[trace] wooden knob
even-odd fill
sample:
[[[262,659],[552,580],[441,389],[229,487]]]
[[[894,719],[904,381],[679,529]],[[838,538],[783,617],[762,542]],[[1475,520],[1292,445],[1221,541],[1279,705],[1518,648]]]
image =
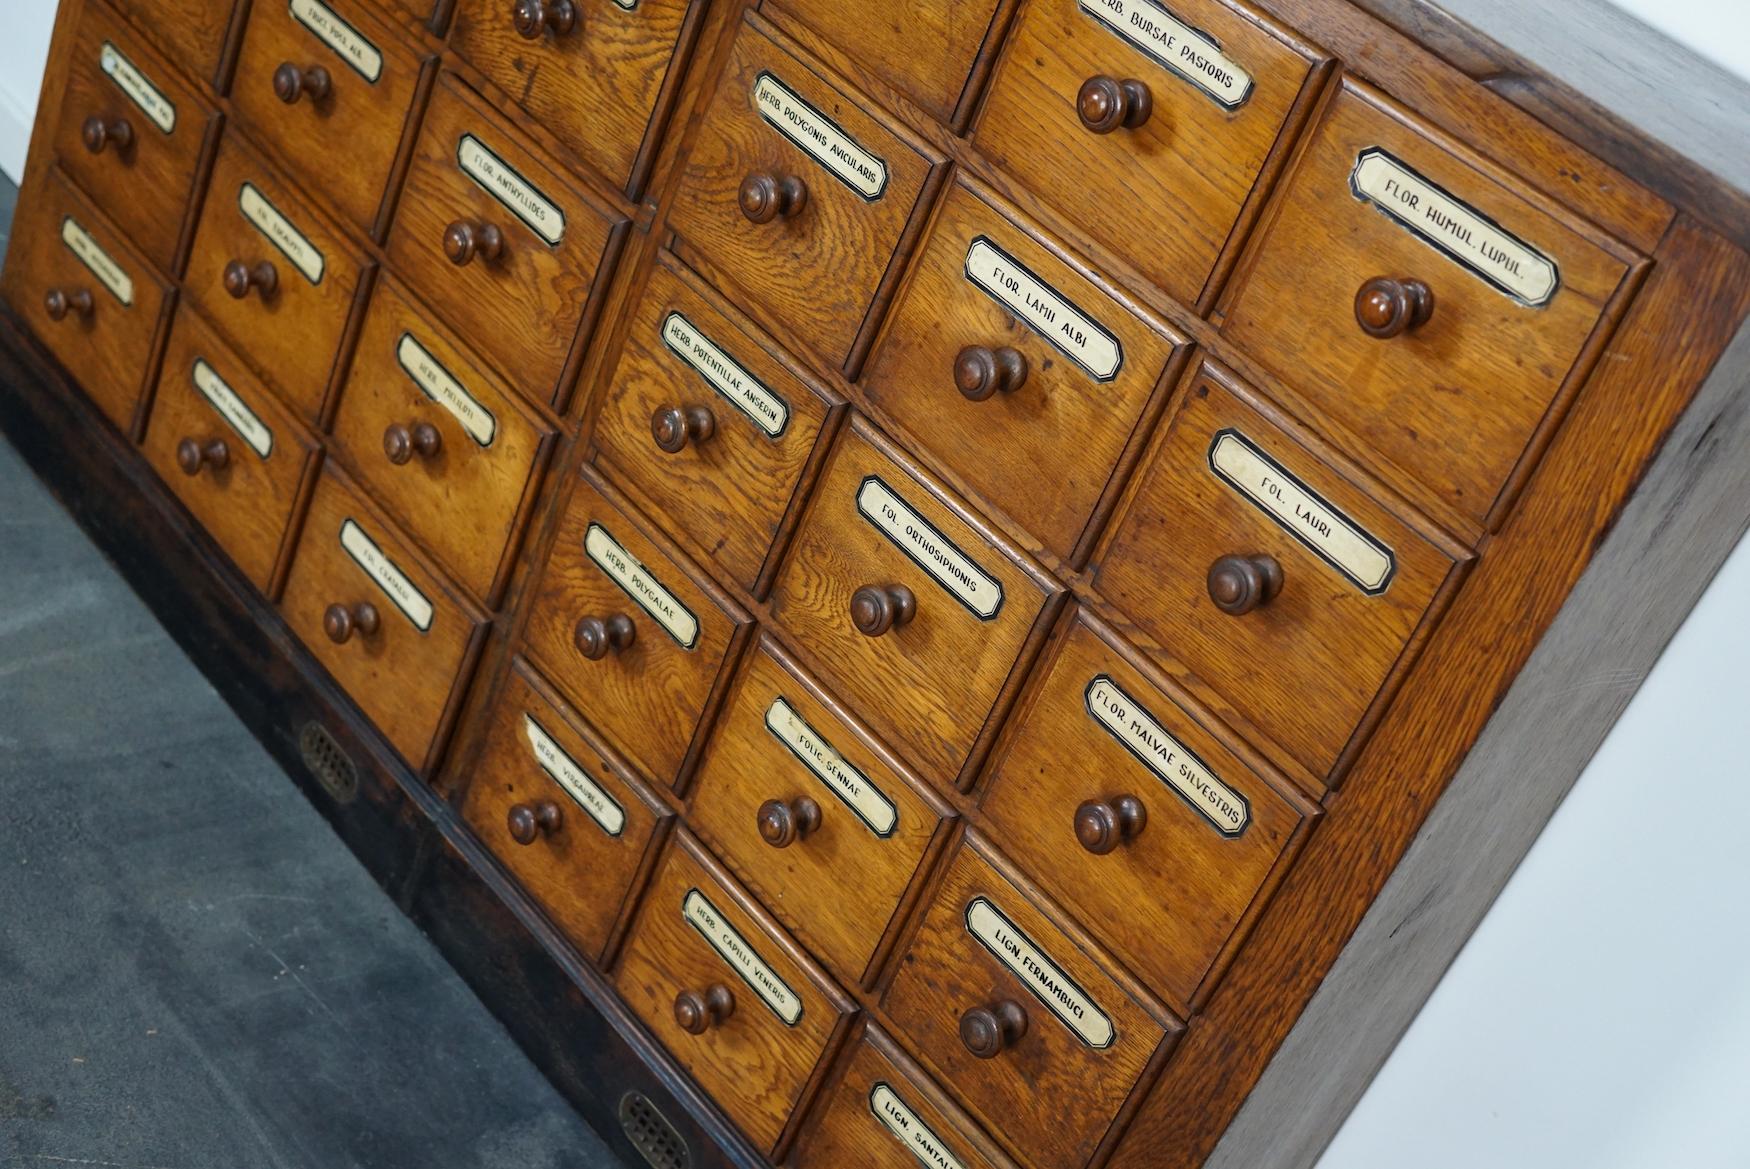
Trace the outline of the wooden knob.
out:
[[[1134,796],[1122,795],[1108,801],[1090,800],[1083,803],[1076,809],[1074,820],[1075,835],[1085,850],[1094,855],[1105,855],[1138,836],[1147,824],[1146,807]]]
[[[756,815],[757,828],[762,839],[773,848],[784,848],[814,832],[821,824],[821,809],[813,799],[804,796],[788,802],[775,799],[768,800],[761,804]]]
[[[993,1004],[970,1009],[961,1016],[959,1030],[962,1041],[969,1053],[980,1059],[990,1059],[1016,1044],[1027,1033],[1028,1017],[1021,1005],[1013,1000],[1003,1000]]]
[[[93,154],[99,154],[112,145],[120,151],[127,151],[134,143],[134,132],[130,122],[126,118],[92,115],[83,122],[81,130],[82,141],[87,151]]]
[[[574,632],[574,645],[586,659],[593,661],[600,660],[610,653],[623,651],[634,643],[637,629],[629,616],[622,613],[603,618],[590,616],[579,619]]]
[[[432,423],[421,420],[408,425],[397,422],[389,425],[384,432],[383,447],[386,456],[393,465],[405,465],[416,455],[423,460],[433,459],[440,453],[442,446],[441,432]]]
[[[668,453],[679,453],[690,442],[699,443],[711,438],[715,430],[714,414],[706,407],[697,405],[686,407],[675,406],[659,408],[652,415],[651,430],[656,446]]]
[[[47,314],[53,321],[59,321],[65,318],[70,312],[81,318],[90,318],[94,309],[94,302],[90,291],[85,288],[66,289],[52,288],[46,292],[44,299],[44,307]]]
[[[766,224],[777,218],[791,218],[805,207],[807,200],[807,188],[803,180],[795,176],[776,177],[767,172],[757,171],[747,175],[741,183],[738,193],[738,202],[743,215],[754,224]]]
[[[1020,387],[1027,377],[1027,362],[1025,356],[1015,349],[1006,346],[993,349],[983,346],[968,346],[960,350],[954,362],[954,379],[959,392],[970,401],[983,401],[998,392],[1009,393]]]
[[[289,61],[281,63],[275,70],[272,77],[272,85],[276,97],[285,104],[294,104],[307,95],[313,103],[322,103],[331,93],[331,78],[327,69],[320,65],[300,67]]]
[[[1376,276],[1364,282],[1357,293],[1354,308],[1356,320],[1364,332],[1375,338],[1388,339],[1418,328],[1430,319],[1434,310],[1434,296],[1427,284],[1412,277],[1395,278]]]
[[[533,844],[538,837],[555,833],[562,825],[562,813],[560,808],[553,800],[539,800],[532,805],[520,802],[512,805],[507,811],[507,828],[513,840],[520,845],[527,846]]]
[[[192,437],[184,437],[177,443],[176,458],[179,467],[187,476],[196,476],[204,466],[216,471],[221,470],[228,466],[229,456],[228,446],[224,439],[217,438],[202,442]]]
[[[456,266],[466,266],[477,257],[489,263],[497,262],[503,254],[505,241],[503,231],[495,224],[466,220],[451,222],[445,230],[442,243],[446,255]]]
[[[277,270],[272,262],[264,259],[250,266],[240,259],[233,259],[226,264],[222,275],[223,285],[229,296],[240,300],[246,298],[254,288],[263,299],[271,298],[277,290]]]
[[[1232,615],[1244,615],[1273,599],[1281,590],[1284,578],[1280,563],[1267,553],[1248,556],[1229,555],[1219,558],[1210,568],[1206,581],[1210,599],[1223,611]]]
[[[324,612],[323,624],[324,630],[329,639],[336,644],[343,644],[350,639],[355,631],[366,637],[374,635],[380,627],[379,614],[374,605],[366,600],[349,606],[339,603],[330,604]]]
[[[1145,82],[1130,78],[1119,80],[1106,75],[1096,75],[1087,79],[1079,89],[1076,102],[1077,114],[1084,128],[1095,134],[1108,134],[1120,128],[1134,129],[1144,124],[1152,114],[1152,94]]]
[[[557,37],[570,34],[577,26],[577,9],[573,0],[517,0],[512,9],[513,24],[519,35],[528,40],[539,40],[548,29]]]
[[[700,1035],[729,1018],[734,1012],[734,999],[730,989],[720,984],[714,984],[702,992],[686,989],[677,995],[674,1005],[674,1016],[678,1025],[689,1034]]]
[[[859,632],[871,637],[881,636],[891,629],[906,625],[916,614],[916,599],[910,589],[902,585],[860,587],[852,596],[849,607],[852,621]]]

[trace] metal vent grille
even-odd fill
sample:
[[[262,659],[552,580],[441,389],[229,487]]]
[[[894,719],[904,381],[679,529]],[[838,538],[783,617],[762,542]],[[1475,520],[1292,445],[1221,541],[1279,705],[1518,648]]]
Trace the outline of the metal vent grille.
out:
[[[355,764],[327,730],[317,722],[308,722],[299,735],[299,747],[302,760],[324,789],[340,803],[350,803],[358,795],[359,781]]]
[[[686,1142],[649,1099],[637,1091],[629,1091],[621,1099],[618,1110],[620,1122],[627,1138],[653,1169],[686,1169],[690,1164],[690,1154]]]

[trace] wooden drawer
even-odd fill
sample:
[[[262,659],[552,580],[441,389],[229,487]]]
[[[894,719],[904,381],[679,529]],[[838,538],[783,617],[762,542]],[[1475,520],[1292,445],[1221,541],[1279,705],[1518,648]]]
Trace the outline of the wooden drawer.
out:
[[[105,5],[89,0],[81,10],[54,137],[55,152],[67,174],[103,208],[153,262],[167,272],[178,271],[182,243],[199,207],[196,195],[222,120],[198,88],[190,85],[133,30]]]
[[[292,563],[281,606],[291,628],[416,771],[428,775],[439,760],[486,632],[486,617],[416,551],[330,462],[320,476]]]
[[[927,777],[948,785],[957,781],[1021,662],[1032,654],[1035,628],[1058,589],[1038,567],[1007,547],[959,506],[946,503],[937,487],[859,420],[841,434],[775,584],[770,603],[772,619],[805,648],[821,678]]]
[[[969,487],[1007,512],[1056,556],[1072,559],[1122,459],[1140,449],[1140,428],[1172,354],[1184,338],[1104,293],[1099,277],[1066,262],[1011,211],[988,202],[969,186],[957,183],[947,195],[861,378],[870,406],[897,420]]]
[[[364,0],[263,0],[252,5],[231,90],[232,106],[258,136],[294,168],[310,190],[320,192],[341,215],[380,241],[394,203],[394,177],[414,128],[435,56],[389,26]]]
[[[1600,323],[1625,296],[1633,262],[1626,251],[1357,81],[1349,80],[1318,125],[1252,257],[1243,263],[1222,331],[1385,462],[1380,472],[1396,487],[1414,493],[1421,483],[1440,505],[1477,524],[1496,518],[1510,480],[1559,419],[1564,387],[1578,383],[1575,370],[1602,341]],[[1414,281],[1431,295],[1431,315],[1419,326],[1412,308]],[[1389,282],[1363,314],[1363,288],[1377,277]],[[1363,331],[1362,314],[1376,327],[1402,332],[1385,339]]]
[[[752,623],[738,605],[632,516],[592,469],[584,467],[570,499],[532,599],[525,634],[528,648],[544,671],[584,711],[595,729],[666,785],[680,782],[697,756],[694,740]]]
[[[816,451],[835,399],[668,254],[660,254],[623,346],[616,374],[605,382],[593,439],[620,479],[657,502],[678,534],[720,564],[736,582],[754,592],[771,570],[771,554]]]
[[[456,78],[446,73],[436,86],[409,172],[404,197],[386,248],[397,269],[436,310],[531,397],[563,408],[628,226],[624,215],[584,188]]]
[[[786,928],[848,985],[864,982],[891,926],[915,896],[915,878],[952,813],[768,637],[748,658],[731,692],[693,784],[688,822]]]
[[[377,266],[300,196],[297,187],[245,146],[242,136],[232,132],[221,143],[190,256],[185,289],[218,328],[246,348],[251,359],[300,418],[314,426],[326,417],[331,385],[343,363],[353,317],[368,290]]]
[[[524,888],[530,892],[588,960],[601,963],[630,897],[640,887],[671,821],[671,814],[630,772],[609,758],[528,663],[516,658],[488,719],[485,740],[471,774],[462,816]]]
[[[321,449],[215,331],[187,302],[177,311],[143,442],[146,458],[243,572],[266,596],[276,597],[293,541],[297,517],[313,483]]]
[[[1309,46],[1244,5],[1207,0],[1039,0],[1023,6],[974,133],[975,144],[999,167],[1036,191],[1095,241],[1187,306],[1202,302],[1213,270],[1257,188],[1259,178],[1318,57]],[[1117,120],[1146,107],[1146,120],[1127,128]],[[1121,83],[1139,84],[1147,94],[1145,107]]]
[[[909,1036],[926,1065],[953,1087],[975,1116],[1021,1160],[1045,1169],[1075,1169],[1089,1162],[1137,1083],[1180,1029],[1179,1024],[1079,935],[1071,932],[993,860],[983,846],[970,836],[962,842],[880,1001],[889,1019]]]
[[[447,331],[427,318],[397,281],[385,276],[371,298],[334,422],[333,443],[373,493],[476,597],[495,608],[503,592],[555,439],[555,426],[527,404]]]
[[[548,0],[536,7],[547,16],[545,24],[520,16],[521,7],[498,0],[458,0],[450,45],[563,144],[631,198],[638,198],[669,112],[704,5],[696,0]]]
[[[615,974],[615,985],[630,1007],[763,1153],[775,1159],[817,1065],[837,1047],[854,1005],[806,955],[780,934],[776,927],[685,832],[678,832],[643,902]]]
[[[1205,699],[1248,720],[1326,784],[1334,783],[1356,750],[1438,601],[1443,602],[1466,553],[1385,507],[1348,471],[1310,447],[1236,381],[1211,367],[1196,372],[1179,412],[1164,432],[1121,509],[1096,570],[1095,587],[1139,630],[1190,672],[1186,684],[1214,689]],[[1274,597],[1266,560],[1277,565]],[[1217,606],[1216,591],[1235,611]]]
[[[1313,824],[1317,809],[1278,779],[1269,781],[1136,666],[1109,627],[1084,611],[1077,613],[1048,646],[988,771],[983,807],[990,829],[1043,887],[1181,1014],[1202,1000]]]
[[[233,24],[244,20],[249,5],[235,0],[116,0],[115,6],[130,20],[144,30],[160,50],[171,55],[185,72],[223,93],[227,79],[221,74],[224,63],[224,51],[230,38]]]
[[[684,257],[740,305],[835,366],[850,364],[854,342],[873,306],[937,160],[921,143],[895,128],[754,25],[744,23],[696,139],[669,221],[685,242]]]

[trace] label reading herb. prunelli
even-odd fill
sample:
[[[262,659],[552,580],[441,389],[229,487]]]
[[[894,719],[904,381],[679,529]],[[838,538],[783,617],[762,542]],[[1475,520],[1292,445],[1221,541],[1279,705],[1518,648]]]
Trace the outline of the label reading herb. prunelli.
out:
[[[992,620],[1001,609],[1004,598],[1001,584],[978,567],[976,563],[906,503],[880,477],[871,475],[862,480],[856,498],[857,511],[946,590],[982,620]]]
[[[1077,0],[1082,11],[1164,67],[1185,79],[1220,105],[1230,109],[1243,105],[1253,89],[1253,80],[1249,73],[1226,55],[1211,37],[1185,24],[1153,0]]]
[[[777,438],[785,431],[789,418],[789,406],[783,399],[762,384],[678,311],[670,311],[661,325],[661,337],[666,346],[700,375],[703,380],[745,415],[769,438]]]
[[[376,46],[319,0],[289,0],[289,11],[293,18],[306,28],[344,60],[350,67],[369,82],[375,84],[382,72],[382,55]]]
[[[340,533],[340,542],[344,550],[422,633],[430,630],[434,614],[432,604],[364,531],[356,522],[349,518],[343,521]]]
[[[866,201],[873,201],[883,196],[888,180],[887,165],[883,159],[869,151],[771,73],[762,71],[754,82],[753,95],[755,106],[765,120]]]
[[[1006,967],[1089,1047],[1102,1050],[1110,1046],[1116,1034],[1108,1017],[1067,974],[986,897],[973,898],[964,913],[967,930]]]
[[[1116,337],[987,238],[980,235],[969,246],[964,268],[967,279],[1009,310],[1101,383],[1113,380],[1124,361],[1121,344]]]
[[[787,1026],[794,1026],[802,1018],[803,1001],[770,967],[697,888],[688,891],[683,900],[682,911],[684,917]]]
[[[634,557],[598,523],[591,522],[586,532],[585,549],[587,555],[679,644],[688,651],[696,647],[699,630],[697,617],[665,587]]]
[[[196,358],[191,369],[191,382],[200,394],[231,426],[263,460],[269,457],[273,447],[273,436],[271,431],[204,359]]]
[[[800,762],[857,815],[876,836],[886,838],[892,834],[898,820],[894,804],[858,770],[850,764],[781,697],[774,697],[765,714],[765,726]]]
[[[463,134],[457,142],[457,159],[459,168],[550,245],[557,245],[563,237],[565,229],[565,214],[536,187],[472,134]]]
[[[106,41],[100,47],[99,59],[100,67],[164,134],[169,134],[174,130],[176,115],[175,107],[145,76],[137,67],[110,42]]]
[[[446,408],[459,421],[470,436],[481,448],[490,446],[495,436],[496,420],[427,349],[409,333],[404,332],[396,347],[397,362],[415,384],[430,398]]]
[[[1168,733],[1155,717],[1109,677],[1103,674],[1094,677],[1083,692],[1087,711],[1120,744],[1226,837],[1239,837],[1249,824],[1249,802],[1219,779],[1202,760]]]
[[[244,182],[239,191],[239,208],[243,216],[275,245],[313,286],[321,281],[325,268],[325,257],[252,183]]]
[[[566,791],[609,836],[618,837],[624,829],[625,817],[623,809],[580,765],[576,763],[529,713],[523,712],[524,730],[537,765]]]
[[[888,1083],[878,1082],[870,1089],[869,1104],[871,1111],[887,1130],[920,1161],[933,1169],[963,1169],[962,1163],[948,1150],[948,1146],[921,1120]]]

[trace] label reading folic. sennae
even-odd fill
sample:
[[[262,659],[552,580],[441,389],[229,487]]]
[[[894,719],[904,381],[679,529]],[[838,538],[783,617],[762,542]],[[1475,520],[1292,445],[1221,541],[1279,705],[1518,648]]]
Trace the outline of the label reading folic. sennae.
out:
[[[455,377],[410,333],[404,332],[398,342],[396,352],[397,362],[415,384],[429,397],[447,409],[480,447],[489,447],[494,440],[496,424],[493,414],[477,401]]]
[[[886,1130],[924,1164],[932,1169],[964,1169],[960,1160],[950,1152],[947,1145],[922,1121],[889,1084],[877,1081],[872,1087],[869,1097],[870,1109]]]
[[[137,67],[110,42],[106,41],[100,47],[99,62],[101,68],[164,134],[174,131],[176,116],[175,106],[145,76]]]
[[[670,311],[661,325],[661,337],[666,346],[699,374],[704,381],[745,415],[770,439],[780,437],[788,426],[789,406],[783,399],[762,384],[678,311]]]
[[[888,169],[884,160],[866,149],[830,119],[769,72],[762,71],[756,79],[753,92],[755,106],[766,121],[866,201],[875,201],[883,195],[888,181]]]
[[[1226,837],[1239,837],[1249,824],[1249,802],[1218,778],[1201,759],[1173,737],[1153,715],[1105,674],[1093,677],[1083,693],[1087,712],[1122,746]]]
[[[70,216],[65,216],[61,225],[61,240],[123,306],[131,306],[133,302],[133,284],[130,276],[95,240],[87,231]]]
[[[1040,278],[984,236],[973,239],[965,260],[965,277],[1002,305],[1101,383],[1114,379],[1122,365],[1123,351],[1118,339]]]
[[[712,947],[787,1026],[795,1026],[803,1014],[803,1001],[771,968],[699,889],[689,889],[683,900],[682,911],[684,919],[702,934]]]
[[[1153,0],[1078,0],[1080,9],[1164,67],[1185,79],[1219,104],[1232,110],[1245,102],[1253,89],[1253,80],[1249,73],[1226,55],[1211,37],[1185,24]]]
[[[1001,609],[1004,598],[1001,584],[978,567],[974,561],[904,501],[876,475],[861,480],[855,503],[861,515],[981,620],[992,620]]]
[[[1110,1046],[1116,1036],[1110,1019],[1060,967],[987,898],[981,896],[973,898],[964,913],[967,930],[1006,967],[1089,1047],[1101,1050]]]
[[[382,55],[376,46],[319,0],[289,0],[289,11],[292,17],[327,45],[361,76],[373,85],[381,77]]]
[[[342,525],[339,539],[343,549],[422,633],[430,629],[434,614],[433,606],[425,596],[389,558],[354,520],[347,518]]]
[[[311,285],[320,284],[325,268],[325,257],[253,184],[245,181],[240,188],[238,198],[240,213],[286,256]]]
[[[764,719],[768,731],[880,838],[890,837],[896,827],[897,811],[892,802],[865,776],[847,761],[781,697],[773,697]]]
[[[269,457],[273,447],[273,436],[271,431],[204,359],[196,358],[191,369],[191,382],[204,399],[209,403],[263,460]]]
[[[585,553],[681,646],[690,651],[696,647],[699,630],[698,618],[665,587],[600,524],[592,522],[585,533]]]
[[[566,229],[564,212],[530,182],[472,134],[463,134],[457,144],[457,159],[459,168],[550,245],[558,245]]]
[[[623,809],[545,730],[526,710],[523,716],[525,733],[537,765],[566,791],[609,836],[619,837],[624,829],[625,817]]]

